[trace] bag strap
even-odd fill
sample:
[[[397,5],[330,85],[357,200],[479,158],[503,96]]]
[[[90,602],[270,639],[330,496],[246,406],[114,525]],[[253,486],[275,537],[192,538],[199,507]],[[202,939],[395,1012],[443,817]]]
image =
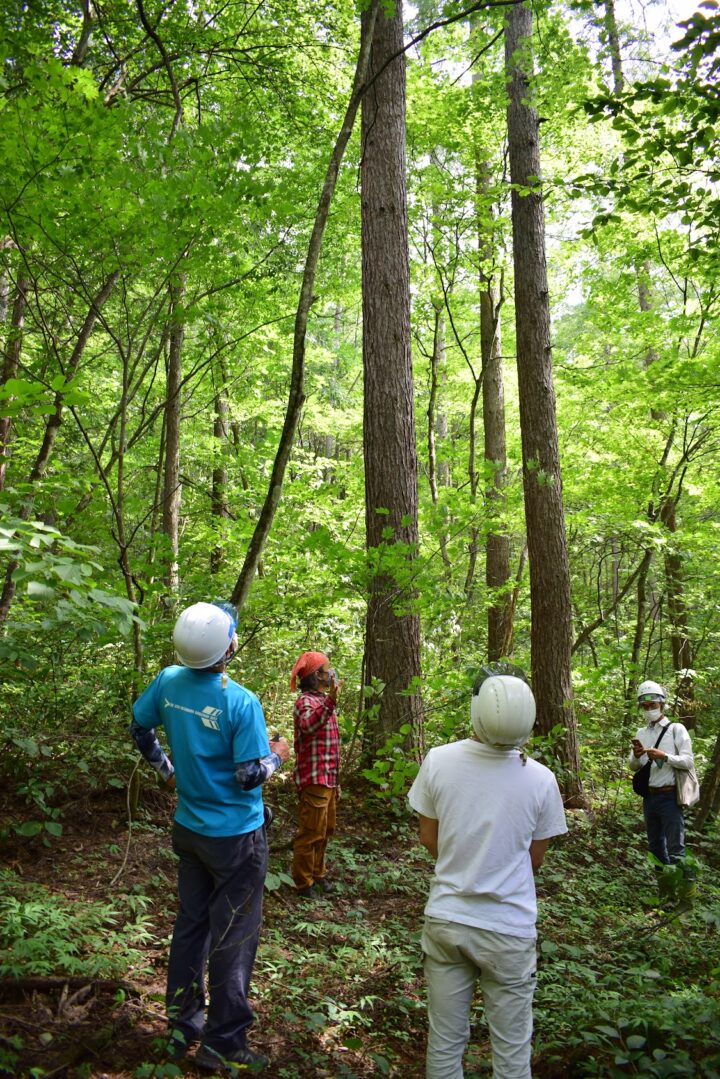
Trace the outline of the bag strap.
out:
[[[660,734],[653,748],[657,748],[659,746],[660,742],[667,731],[672,729],[673,724],[669,722],[666,727],[661,728]],[[674,741],[674,735],[673,737],[673,743]]]

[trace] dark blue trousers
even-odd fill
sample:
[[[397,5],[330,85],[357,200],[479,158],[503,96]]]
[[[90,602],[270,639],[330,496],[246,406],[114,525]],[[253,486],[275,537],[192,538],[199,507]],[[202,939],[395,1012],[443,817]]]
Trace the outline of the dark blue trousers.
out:
[[[683,859],[685,855],[685,835],[683,810],[677,803],[675,790],[646,795],[643,800],[644,813],[649,850],[664,864],[673,864]]]
[[[263,891],[268,855],[265,828],[233,837],[206,837],[174,823],[172,836],[173,848],[179,858],[178,883],[180,907],[175,924],[170,952],[166,1001],[169,1027],[180,1031],[189,1042],[202,1037],[203,1042],[225,1057],[246,1045],[246,1032],[254,1017],[247,998],[261,928]],[[206,983],[209,1000],[207,1016],[205,1021]]]

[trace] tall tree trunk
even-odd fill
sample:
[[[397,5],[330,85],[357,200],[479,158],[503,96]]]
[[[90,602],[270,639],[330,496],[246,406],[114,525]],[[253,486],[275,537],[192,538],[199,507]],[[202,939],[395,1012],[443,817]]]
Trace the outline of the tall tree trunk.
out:
[[[169,286],[170,299],[169,310],[170,327],[166,378],[165,415],[165,455],[162,512],[162,531],[166,538],[166,562],[164,582],[170,597],[176,597],[179,585],[179,527],[181,496],[180,462],[181,414],[182,359],[185,324],[182,310],[187,278],[181,273]]]
[[[484,458],[492,466],[492,478],[486,489],[486,511],[491,524],[487,534],[485,578],[489,596],[487,656],[490,661],[501,659],[506,641],[512,637],[508,622],[511,615],[511,598],[509,586],[511,549],[510,538],[502,526],[506,501],[504,491],[507,473],[504,389],[500,329],[501,295],[493,280],[489,267],[494,264],[493,233],[483,221],[478,220],[478,242],[480,262],[480,310],[484,443]],[[489,184],[489,167],[479,154],[476,161],[476,179],[479,196],[486,195]]]
[[[622,94],[624,87],[624,80],[616,15],[614,0],[604,0],[605,13],[604,23],[611,63],[613,78],[613,86],[615,94]]]
[[[439,488],[451,486],[452,480],[450,464],[446,456],[442,454],[437,461],[437,481]],[[442,406],[437,409],[436,430],[437,439],[436,444],[442,446],[448,440],[448,414]],[[446,368],[444,362],[440,374],[440,386],[444,386],[446,381]]]
[[[117,482],[115,498],[113,498],[107,473],[101,475],[112,505],[115,523],[114,538],[118,547],[119,555],[118,560],[122,573],[128,600],[134,604],[138,604],[138,591],[130,560],[130,544],[128,540],[125,517],[125,451],[127,444],[127,426],[130,380],[128,356],[126,352],[123,356],[123,377],[119,424],[119,447],[117,461]],[[133,627],[134,669],[138,677],[143,670],[144,662],[144,652],[141,628],[138,620],[134,620]],[[138,682],[130,688],[132,699],[139,690]],[[172,661],[172,654],[170,651],[164,658],[164,666]]]
[[[709,818],[717,813],[720,808],[720,734],[718,734],[713,751],[710,763],[701,779],[701,792],[695,819],[695,824],[698,829],[702,829]]]
[[[433,506],[438,506],[438,494],[439,472],[437,457],[437,441],[442,439],[440,434],[441,430],[446,430],[447,424],[445,415],[438,405],[438,395],[446,363],[445,346],[445,324],[442,300],[433,300],[434,318],[433,348],[430,360],[430,386],[427,413],[428,463],[428,479]],[[439,547],[444,566],[448,570],[451,564],[447,548],[447,530],[445,526],[446,515],[443,507],[444,521],[440,528],[439,539]]]
[[[561,778],[566,800],[582,801],[576,721],[573,707],[571,677],[572,619],[569,566],[564,521],[552,364],[543,203],[539,180],[541,174],[537,114],[530,102],[532,11],[523,5],[512,6],[506,18],[505,39],[508,92],[508,138],[511,180],[518,381],[523,460],[523,474],[531,588],[531,650],[533,686],[538,708],[538,724],[544,734],[559,726],[565,729],[558,746],[564,768]]]
[[[210,557],[210,572],[215,575],[220,569],[225,559],[225,536],[224,532],[229,515],[228,498],[228,472],[224,462],[229,443],[228,406],[222,374],[219,369],[216,373],[216,383],[214,401],[215,414],[213,427],[214,445],[214,461],[212,473],[211,510],[217,538]]]
[[[436,448],[436,417],[438,390],[438,373],[441,361],[441,355],[444,355],[444,323],[441,304],[433,300],[434,319],[433,342],[432,353],[430,357],[430,378],[427,414],[428,474],[428,479],[432,503],[437,506],[438,494]]]
[[[511,599],[508,588],[511,550],[510,537],[502,527],[506,501],[504,491],[507,473],[503,373],[497,332],[492,337],[492,343],[487,342],[485,330],[481,329],[483,344],[483,403],[485,460],[493,466],[493,478],[486,490],[486,511],[492,525],[486,540],[486,584],[491,601],[488,610],[488,659],[492,661],[501,658],[505,641],[512,635],[508,623],[511,614]],[[481,324],[497,325],[497,315],[491,315],[494,303],[493,289],[481,295]]]
[[[2,373],[0,377],[0,384],[5,384],[10,379],[16,377],[22,346],[23,333],[27,303],[27,292],[30,280],[21,272],[18,277],[12,311],[11,320],[5,342],[3,357]],[[12,422],[9,416],[0,417],[0,491],[4,490],[8,460],[10,455],[10,441]]]
[[[665,547],[664,562],[673,664],[678,684],[675,700],[675,715],[688,728],[695,727],[694,684],[693,676],[682,673],[692,670],[693,662],[692,648],[689,635],[687,606],[685,599],[682,561],[674,542],[677,533],[676,500],[668,495],[663,500],[660,510],[660,519],[671,536],[669,545]]]
[[[477,444],[477,417],[482,391],[482,384],[483,376],[481,367],[479,376],[471,369],[474,381],[473,395],[471,401],[469,420],[468,451],[468,472],[470,499],[473,506],[477,501],[477,497],[479,482],[479,474],[476,466]],[[468,545],[468,564],[464,586],[464,591],[468,602],[473,598],[477,560],[479,549],[479,528],[473,524],[470,529],[470,541]]]
[[[396,0],[392,16],[379,11],[372,40],[371,73],[381,72],[362,101],[362,248],[365,492],[367,549],[374,568],[368,605],[363,680],[382,689],[370,712],[364,742],[366,754],[381,746],[387,736],[409,723],[417,745],[422,744],[422,706],[416,683],[420,676],[420,622],[413,606],[409,565],[417,547],[417,473],[410,329],[405,149],[405,67],[401,0]]]
[[[637,715],[637,687],[640,681],[640,675],[641,663],[640,659],[647,611],[647,580],[653,558],[653,550],[646,547],[642,560],[636,583],[636,606],[635,627],[632,648],[629,665],[629,675],[625,697],[626,717],[628,721]]]
[[[331,155],[317,209],[307,252],[295,321],[290,393],[283,427],[270,479],[268,490],[241,570],[230,599],[241,611],[249,595],[282,493],[282,486],[304,400],[304,374],[306,337],[309,312],[314,299],[313,293],[317,267],[324,233],[339,171],[352,130],[366,80],[373,29],[379,8],[379,0],[373,0],[364,15],[360,46],[351,96]]]

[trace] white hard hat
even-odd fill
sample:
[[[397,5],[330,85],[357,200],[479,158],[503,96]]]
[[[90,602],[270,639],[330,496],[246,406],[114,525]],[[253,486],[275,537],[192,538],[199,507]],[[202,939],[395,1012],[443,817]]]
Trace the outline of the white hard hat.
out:
[[[176,654],[182,664],[193,669],[204,669],[214,666],[224,657],[231,645],[236,626],[235,622],[229,612],[214,604],[203,602],[199,602],[184,610],[177,619],[174,629],[173,638]]]
[[[659,684],[651,680],[647,680],[638,685],[637,694],[638,703],[664,703],[667,698],[666,690]]]
[[[480,741],[490,745],[504,747],[519,747],[525,744],[529,738],[535,722],[536,708],[533,694],[525,679],[511,675],[493,675],[482,681],[471,700],[471,718],[474,731]]]

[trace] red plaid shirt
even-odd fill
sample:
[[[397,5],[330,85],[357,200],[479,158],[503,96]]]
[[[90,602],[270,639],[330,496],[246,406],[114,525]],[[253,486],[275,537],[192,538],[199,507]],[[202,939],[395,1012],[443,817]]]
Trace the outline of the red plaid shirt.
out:
[[[330,697],[318,692],[304,691],[297,698],[293,709],[295,762],[294,775],[295,784],[299,789],[309,785],[338,786],[340,765],[340,740],[334,700]]]

